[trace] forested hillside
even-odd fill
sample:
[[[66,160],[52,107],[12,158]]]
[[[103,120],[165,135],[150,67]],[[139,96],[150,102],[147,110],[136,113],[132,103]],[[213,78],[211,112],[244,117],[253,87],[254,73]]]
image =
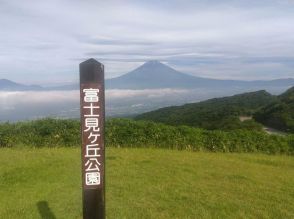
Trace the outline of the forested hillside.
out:
[[[254,118],[265,125],[281,130],[288,132],[294,133],[294,87],[292,87],[284,93],[279,96],[278,95],[277,101],[267,105],[254,114]]]
[[[216,98],[197,103],[187,104],[181,106],[177,106],[162,108],[151,112],[145,113],[136,117],[137,120],[148,120],[171,125],[185,125],[203,128],[211,130],[214,129],[230,130],[239,129],[261,130],[261,125],[251,120],[241,122],[238,116],[251,115],[260,108],[270,103],[275,104],[278,98],[263,90],[255,92],[251,92],[222,98]]]

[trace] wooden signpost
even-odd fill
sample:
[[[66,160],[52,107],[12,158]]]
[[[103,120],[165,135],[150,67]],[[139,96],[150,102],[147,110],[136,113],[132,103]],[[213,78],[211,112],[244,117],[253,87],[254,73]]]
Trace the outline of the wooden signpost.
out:
[[[104,134],[105,112],[104,79],[104,66],[94,59],[90,59],[80,64],[80,96],[81,124],[82,152],[82,177],[83,199],[83,219],[105,219],[105,155]]]

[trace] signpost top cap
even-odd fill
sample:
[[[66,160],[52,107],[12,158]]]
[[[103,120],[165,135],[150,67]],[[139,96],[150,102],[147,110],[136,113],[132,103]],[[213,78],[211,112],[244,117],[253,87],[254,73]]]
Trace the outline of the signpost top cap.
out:
[[[80,63],[80,82],[81,84],[86,83],[101,82],[101,84],[104,80],[104,65],[92,58]]]
[[[79,64],[82,66],[85,65],[96,65],[103,66],[103,64],[102,64],[93,58],[91,58]]]

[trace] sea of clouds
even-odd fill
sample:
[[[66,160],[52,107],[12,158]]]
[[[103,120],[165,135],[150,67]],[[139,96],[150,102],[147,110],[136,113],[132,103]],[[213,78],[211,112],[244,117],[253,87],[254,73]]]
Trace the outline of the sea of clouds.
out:
[[[125,116],[131,116],[156,109],[167,106],[180,105],[185,103],[196,102],[216,97],[221,97],[254,90],[254,88],[250,88],[253,90],[239,89],[233,89],[231,88],[219,90],[205,89],[175,89],[167,88],[165,89],[154,89],[132,90],[126,90],[114,89],[106,90],[105,94],[106,104],[106,115],[110,117]],[[0,91],[0,121],[9,121],[28,120],[46,117],[71,118],[79,118],[80,113],[79,96],[79,90],[73,90],[71,91]]]
[[[71,91],[0,91],[0,121],[12,121],[34,119],[45,117],[79,118],[79,91],[75,90]],[[124,90],[115,89],[111,90],[106,90],[106,114],[109,116],[116,116],[136,114],[161,107],[175,104],[179,104],[191,101],[195,101],[203,99],[205,92],[201,91],[180,89],[156,89],[134,90]]]

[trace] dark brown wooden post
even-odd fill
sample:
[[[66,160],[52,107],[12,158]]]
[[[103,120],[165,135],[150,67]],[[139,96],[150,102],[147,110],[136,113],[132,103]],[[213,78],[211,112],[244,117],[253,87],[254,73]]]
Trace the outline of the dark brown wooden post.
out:
[[[105,155],[104,134],[105,112],[104,79],[104,66],[94,59],[90,59],[80,64],[80,93],[81,127],[82,149],[81,147],[82,155],[82,177],[83,199],[83,219],[105,219]]]

